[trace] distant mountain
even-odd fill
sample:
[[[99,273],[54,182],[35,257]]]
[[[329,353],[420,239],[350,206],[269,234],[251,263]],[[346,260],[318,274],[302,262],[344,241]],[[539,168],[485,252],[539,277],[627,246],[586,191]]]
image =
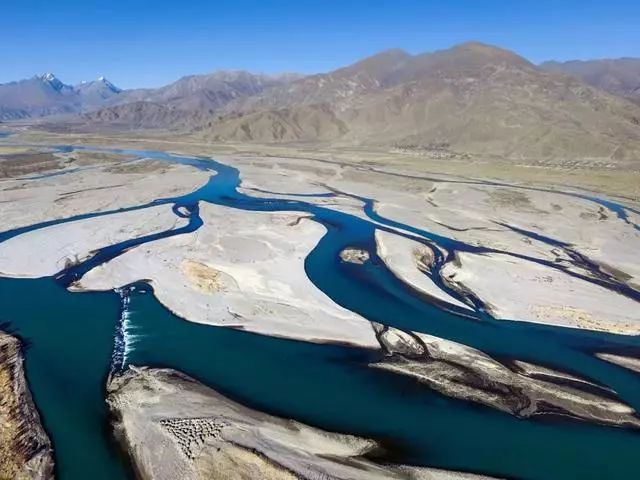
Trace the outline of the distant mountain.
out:
[[[91,110],[105,106],[108,102],[121,94],[122,90],[117,87],[104,77],[103,76],[94,81],[83,82],[75,87],[80,97],[83,111]]]
[[[13,120],[54,115],[71,114],[103,106],[107,100],[119,94],[121,90],[116,87],[103,77],[95,81],[83,83],[75,87],[66,84],[61,81],[51,72],[46,74],[15,82],[0,84],[0,120]]]
[[[640,106],[628,100],[637,93],[634,62],[625,60],[611,63],[586,62],[537,66],[509,50],[470,41],[443,51],[413,55],[398,49],[385,51],[335,71],[301,77],[296,75],[270,76],[238,71],[188,76],[162,88],[121,91],[104,79],[70,88],[49,75],[0,86],[0,119],[82,111],[82,121],[97,128],[107,125],[128,128],[170,129],[192,133],[205,140],[266,143],[316,143],[394,148],[440,158],[480,155],[514,159],[577,158],[597,158],[610,163],[640,159]],[[565,74],[569,70],[583,73]]]
[[[271,107],[279,108],[300,107],[305,105],[336,104],[338,108],[346,107],[349,102],[357,97],[371,93],[390,86],[397,82],[396,76],[403,70],[411,56],[402,50],[389,50],[363,60],[355,64],[327,74],[310,75],[289,83],[279,88],[272,88],[267,90],[264,95],[242,99],[231,106],[237,110],[247,110]]]
[[[541,68],[553,71],[562,72],[573,75],[590,85],[597,87],[614,94],[625,97],[640,104],[640,58],[621,58],[619,59],[608,59],[584,61],[576,61],[558,62],[552,61],[541,64]]]
[[[306,77],[283,86],[271,87],[260,94],[232,101],[200,128],[200,135],[213,141],[296,142],[329,142],[336,144],[393,146],[435,155],[476,154],[497,155],[510,158],[591,157],[619,159],[636,159],[640,153],[640,109],[632,103],[587,85],[572,77],[540,69],[515,53],[472,41],[443,51],[412,56],[399,50],[387,51],[333,72]]]
[[[91,121],[125,124],[131,124],[142,128],[173,127],[185,128],[202,124],[203,120],[211,116],[231,102],[253,96],[259,95],[269,88],[286,85],[300,77],[296,75],[269,76],[239,71],[223,71],[205,75],[195,75],[184,77],[169,85],[156,89],[141,89],[125,91],[113,99],[110,105],[100,111],[88,114],[85,118]]]
[[[155,89],[143,89],[121,90],[104,77],[74,86],[66,85],[50,73],[29,79],[0,85],[0,120],[12,120],[66,114],[83,114],[88,121],[115,123],[143,128],[156,128],[160,126],[185,127],[200,125],[204,120],[231,102],[260,94],[269,88],[286,85],[301,78],[295,74],[271,76],[238,71],[223,71],[210,74],[186,76],[167,86]]]
[[[61,82],[55,75],[49,73],[19,81],[0,85],[0,120],[9,120],[58,114],[65,114],[77,112],[80,107],[80,99],[74,88]]]
[[[186,76],[169,85],[156,89],[143,89],[126,91],[124,95],[117,99],[118,104],[143,101],[159,103],[185,110],[216,110],[238,98],[259,94],[269,87],[286,84],[292,80],[288,77],[275,77],[239,71],[221,71],[210,74]]]
[[[208,111],[194,110],[183,110],[176,107],[149,101],[133,101],[133,102],[109,107],[83,114],[84,120],[97,125],[102,124],[124,127],[128,129],[160,129],[167,128],[183,130],[189,130],[206,122],[212,114]]]

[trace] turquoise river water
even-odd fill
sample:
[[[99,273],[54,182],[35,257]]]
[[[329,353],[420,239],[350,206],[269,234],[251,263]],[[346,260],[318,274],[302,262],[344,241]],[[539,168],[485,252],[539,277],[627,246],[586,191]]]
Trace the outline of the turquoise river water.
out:
[[[592,351],[639,352],[639,338],[539,326],[513,321],[497,321],[485,314],[477,298],[463,299],[476,307],[473,315],[431,304],[396,279],[375,255],[374,228],[396,227],[425,243],[441,245],[450,252],[477,248],[380,217],[374,218],[383,225],[308,203],[302,195],[296,200],[254,198],[238,193],[239,171],[207,158],[178,157],[161,152],[108,150],[114,152],[183,163],[218,173],[203,187],[190,194],[132,207],[139,210],[157,204],[173,204],[176,214],[190,217],[186,227],[106,247],[86,262],[59,273],[55,278],[29,279],[0,278],[0,324],[26,342],[26,373],[35,401],[54,446],[57,478],[63,480],[132,478],[126,461],[111,439],[104,400],[106,376],[131,364],[177,368],[246,405],[322,428],[376,438],[386,446],[385,460],[533,480],[574,479],[628,479],[637,477],[640,434],[626,429],[598,426],[560,418],[521,420],[495,410],[442,396],[409,379],[366,367],[381,354],[354,348],[277,339],[234,330],[196,324],[176,317],[159,303],[146,283],[138,283],[110,293],[70,293],[65,287],[93,267],[122,253],[126,249],[164,237],[194,231],[202,224],[197,209],[201,201],[247,210],[308,212],[329,230],[304,262],[310,280],[337,303],[376,322],[435,335],[470,345],[496,358],[526,360],[583,376],[614,389],[625,402],[640,410],[640,378],[628,370],[597,360]],[[338,253],[346,246],[360,246],[372,251],[372,260],[363,266],[339,262]],[[53,224],[113,213],[105,212],[40,224],[0,233],[0,241]],[[620,290],[613,279],[601,276],[592,281]],[[439,268],[451,258],[442,256],[436,262]],[[624,211],[622,206],[612,203],[612,208]]]

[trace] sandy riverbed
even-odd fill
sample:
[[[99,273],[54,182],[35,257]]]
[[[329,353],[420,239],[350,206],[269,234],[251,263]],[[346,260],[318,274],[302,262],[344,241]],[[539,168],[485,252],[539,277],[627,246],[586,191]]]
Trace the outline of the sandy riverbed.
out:
[[[329,478],[339,480],[479,480],[489,478],[468,474],[434,469],[375,463],[366,457],[379,446],[372,440],[324,431],[296,422],[275,417],[246,407],[226,398],[215,391],[176,371],[134,367],[120,376],[114,378],[110,384],[108,402],[117,421],[114,425],[117,437],[130,456],[141,478],[148,480],[171,480],[178,478],[189,480],[293,480],[297,478]]]
[[[249,212],[203,203],[200,212],[204,225],[194,233],[157,241],[132,250],[86,274],[76,288],[105,291],[143,278],[150,279],[156,295],[163,304],[183,318],[201,323],[239,328],[259,333],[318,342],[344,343],[373,348],[378,346],[370,322],[334,303],[311,283],[304,270],[304,260],[325,233],[324,227],[300,214],[283,212],[275,213]]]
[[[334,197],[305,197],[304,200],[365,218],[362,202],[348,195],[354,194],[374,198],[376,211],[383,216],[460,242],[550,262],[586,277],[593,273],[571,259],[574,253],[585,255],[614,280],[638,290],[640,268],[636,253],[640,245],[640,232],[608,209],[591,201],[558,193],[468,182],[467,178],[450,174],[431,174],[429,179],[408,178],[400,175],[416,175],[416,169],[404,166],[382,166],[377,160],[363,166],[349,160],[343,154],[317,153],[320,160],[251,154],[230,154],[226,152],[220,159],[240,169],[242,181],[241,191],[256,196],[299,199],[295,194],[344,192]],[[556,269],[518,260],[508,255],[492,254],[478,259],[470,257],[461,265],[447,265],[448,275],[456,274],[455,282],[468,288],[488,303],[499,317],[549,324],[634,334],[640,322],[635,302],[576,278],[571,278]],[[0,217],[7,229],[48,219],[142,203],[158,198],[186,193],[204,182],[208,174],[186,166],[174,166],[142,174],[123,170],[118,173],[105,169],[82,171],[35,181],[8,179],[0,181],[0,197],[3,207]],[[413,264],[411,243],[385,233],[387,238],[378,240],[383,259],[399,278],[423,292],[451,303],[457,302],[433,285]],[[177,141],[173,148],[206,155],[206,147]],[[202,251],[198,262],[206,265],[205,250],[198,246]],[[546,241],[545,236],[565,244],[561,246]],[[636,214],[629,213],[629,222],[639,221]],[[501,295],[505,288],[514,290],[514,295]],[[341,163],[325,163],[337,157]],[[242,275],[250,279],[252,274],[245,271]],[[488,275],[484,268],[496,273]],[[369,171],[370,164],[378,171]]]
[[[188,223],[188,219],[180,218],[174,214],[170,205],[165,205],[110,215],[106,217],[97,217],[55,225],[25,233],[0,243],[0,274],[4,276],[36,278],[53,275],[68,267],[90,258],[94,250],[135,238],[181,227]]]

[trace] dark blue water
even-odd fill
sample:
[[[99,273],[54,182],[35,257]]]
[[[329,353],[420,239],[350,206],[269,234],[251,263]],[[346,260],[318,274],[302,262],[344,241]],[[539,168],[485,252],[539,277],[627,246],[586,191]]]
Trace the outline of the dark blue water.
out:
[[[173,204],[175,213],[189,217],[188,226],[102,248],[89,260],[59,273],[55,279],[30,280],[0,279],[0,317],[31,344],[26,357],[27,373],[36,401],[55,446],[59,478],[126,478],[127,474],[105,434],[104,383],[110,365],[141,364],[177,368],[249,405],[327,429],[372,436],[385,442],[392,460],[527,479],[606,478],[632,478],[637,469],[639,433],[560,420],[520,420],[487,408],[445,398],[412,381],[366,367],[378,354],[362,350],[275,339],[243,332],[195,324],[178,319],[161,306],[142,284],[127,294],[127,319],[122,350],[113,356],[114,337],[119,338],[117,323],[123,300],[116,294],[71,294],[63,288],[95,266],[145,242],[193,231],[202,224],[197,208],[201,201],[252,211],[298,211],[310,213],[329,230],[305,261],[305,269],[312,282],[340,305],[379,323],[436,335],[478,348],[497,358],[526,360],[580,375],[615,389],[626,402],[640,409],[640,383],[638,375],[594,358],[592,351],[640,351],[638,338],[493,320],[478,307],[474,314],[429,304],[394,277],[375,254],[374,228],[400,227],[411,236],[453,251],[465,245],[402,224],[379,227],[367,220],[307,203],[303,200],[258,199],[238,193],[239,175],[236,169],[205,158],[177,157],[163,153],[122,150],[118,152],[178,162],[217,172],[206,185],[190,194],[124,209],[44,223],[0,234],[0,241],[48,225],[162,204]],[[338,261],[338,254],[345,246],[360,246],[372,251],[372,260],[363,267]],[[87,458],[78,454],[79,444],[91,451]],[[437,268],[431,273],[435,281],[439,278]],[[448,259],[441,256],[440,267]]]

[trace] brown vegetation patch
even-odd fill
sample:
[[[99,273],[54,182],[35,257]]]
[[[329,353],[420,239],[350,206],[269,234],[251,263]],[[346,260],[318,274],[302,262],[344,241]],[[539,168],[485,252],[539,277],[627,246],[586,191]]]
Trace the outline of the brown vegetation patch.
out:
[[[549,213],[535,207],[532,203],[527,193],[522,191],[514,190],[506,188],[496,188],[488,192],[490,203],[500,207],[507,207],[515,210],[539,213]]]
[[[192,287],[201,292],[208,294],[228,291],[228,287],[229,279],[225,279],[228,275],[200,262],[186,260],[181,263],[182,270],[190,282]]]
[[[538,306],[534,308],[537,315],[541,317],[555,317],[569,322],[578,328],[590,330],[629,335],[637,335],[640,331],[640,326],[635,325],[631,322],[627,323],[613,323],[594,318],[591,313],[583,309],[567,306],[556,306],[547,305],[543,306]]]
[[[166,173],[171,167],[168,163],[158,160],[148,160],[143,160],[134,162],[119,164],[105,168],[105,171],[109,173],[123,174],[140,173]]]
[[[129,156],[109,153],[97,152],[74,151],[69,158],[74,165],[75,166],[87,166],[122,162],[124,160],[133,159],[133,156]]]
[[[225,444],[220,447],[207,449],[208,455],[202,455],[196,463],[197,478],[213,480],[242,480],[248,478],[256,480],[296,480],[298,476],[273,462],[268,458],[255,450],[249,450],[233,444]]]
[[[402,176],[390,175],[386,173],[367,169],[356,169],[349,167],[341,170],[341,177],[343,180],[370,184],[382,187],[386,187],[392,189],[397,189],[409,193],[426,194],[435,187],[433,183],[425,180],[417,179],[412,179]]]
[[[58,169],[62,166],[59,158],[50,153],[15,153],[17,154],[0,155],[0,178],[9,178]]]

